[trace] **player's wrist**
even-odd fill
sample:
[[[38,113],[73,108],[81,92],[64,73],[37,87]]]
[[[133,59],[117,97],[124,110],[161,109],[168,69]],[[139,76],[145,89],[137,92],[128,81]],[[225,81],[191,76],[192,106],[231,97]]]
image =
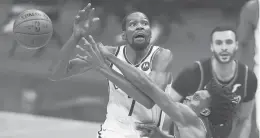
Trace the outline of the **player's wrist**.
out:
[[[79,42],[82,37],[80,34],[74,33],[73,33],[71,37],[74,41]]]

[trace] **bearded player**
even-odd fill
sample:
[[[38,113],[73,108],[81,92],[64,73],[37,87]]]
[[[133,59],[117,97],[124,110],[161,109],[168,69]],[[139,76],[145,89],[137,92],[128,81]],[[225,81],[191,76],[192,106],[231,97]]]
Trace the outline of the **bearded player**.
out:
[[[118,59],[107,51],[106,47],[100,48],[100,50],[104,57],[113,63],[123,74],[125,79],[126,79],[152,99],[163,111],[169,115],[175,124],[175,133],[177,137],[188,137],[184,132],[190,132],[191,136],[214,138],[226,138],[230,136],[232,138],[246,138],[250,136],[251,122],[251,116],[254,105],[254,97],[257,87],[257,80],[255,74],[245,65],[240,63],[234,59],[235,54],[238,49],[238,44],[235,31],[227,27],[216,27],[211,34],[211,50],[213,54],[212,58],[204,59],[206,60],[197,61],[194,65],[183,70],[172,84],[171,94],[163,93],[153,81],[148,78],[145,74]],[[219,88],[217,90],[219,95],[223,94],[225,98],[214,99],[216,95],[212,95],[212,91],[206,92],[202,92],[202,96],[197,97],[199,100],[194,100],[197,91],[211,89],[206,87],[212,80]],[[189,109],[179,109],[187,107],[177,104],[176,102],[188,97],[192,95],[192,103],[198,102],[198,106],[192,106],[193,112],[197,112],[196,114],[192,114]],[[109,77],[107,74],[116,73],[101,66],[96,69]],[[203,114],[208,121],[203,121],[205,125],[200,125],[199,120],[194,118],[201,118]],[[206,135],[202,131],[201,126],[205,126],[207,131]],[[219,103],[217,104],[209,104],[210,98],[213,103]],[[229,89],[224,91],[218,90],[221,88]],[[96,45],[92,39],[91,46]],[[212,110],[207,110],[210,106]],[[169,137],[166,135],[159,135],[162,136]],[[94,56],[99,54],[91,54]],[[175,112],[179,110],[183,112]],[[147,129],[144,125],[143,129]],[[92,63],[87,60],[87,63]],[[132,97],[137,98],[137,95]],[[118,73],[117,76],[121,76]],[[190,121],[189,118],[193,118]]]
[[[158,86],[163,90],[165,89],[167,84],[170,82],[171,74],[169,67],[171,64],[172,58],[172,54],[170,50],[164,49],[158,46],[154,46],[150,44],[151,34],[150,22],[146,15],[140,12],[132,12],[125,17],[122,24],[123,33],[122,38],[126,40],[127,44],[122,46],[112,47],[107,46],[107,49],[114,54],[117,59],[147,74],[155,82],[157,82]],[[154,102],[147,96],[134,86],[127,80],[123,80],[112,83],[114,82],[109,81],[109,101],[107,107],[107,112],[106,119],[98,133],[99,137],[103,138],[110,137],[118,138],[131,137],[139,137],[140,132],[136,130],[135,122],[149,122],[159,127],[162,123],[161,122],[162,111],[158,106],[154,106]],[[84,61],[82,56],[76,56],[78,57],[73,59],[72,55],[75,48],[84,35],[86,37],[89,33],[91,25],[97,20],[93,18],[93,9],[90,11],[90,4],[87,7],[80,11],[76,17],[75,21],[73,34],[61,50],[59,58],[60,61],[53,73],[52,80],[58,80],[66,78],[70,76],[84,72],[92,68],[92,67]],[[122,73],[117,67],[110,63],[110,66],[115,72]],[[132,93],[138,95],[134,100],[132,97]],[[131,91],[130,95],[126,95],[126,91]]]
[[[241,60],[246,61],[248,61],[246,57],[249,57],[245,55],[252,55],[250,54],[249,53],[250,45],[249,40],[254,37],[255,42],[254,51],[254,72],[256,75],[258,80],[259,80],[260,76],[260,71],[259,73],[260,67],[260,55],[259,57],[260,51],[260,33],[259,26],[260,20],[259,15],[260,7],[259,0],[249,0],[243,7],[240,14],[239,24],[237,30],[240,46],[241,44],[241,50],[242,54]],[[260,95],[259,88],[256,93],[256,116],[255,113],[253,117],[256,117],[256,122],[253,122],[254,125],[256,123],[259,132],[260,127]],[[260,86],[259,81],[258,82],[258,87]]]

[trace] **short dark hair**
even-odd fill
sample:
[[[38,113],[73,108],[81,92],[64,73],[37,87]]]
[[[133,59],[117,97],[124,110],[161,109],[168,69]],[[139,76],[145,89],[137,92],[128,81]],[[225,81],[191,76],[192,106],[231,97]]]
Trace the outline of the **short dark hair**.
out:
[[[237,35],[235,29],[231,28],[233,27],[227,26],[218,26],[216,27],[212,30],[210,34],[210,39],[212,43],[213,39],[212,38],[214,33],[217,32],[230,31],[231,31],[235,34],[235,38],[237,39]]]
[[[224,87],[219,84],[213,79],[212,79],[207,86],[207,89],[209,93],[211,96],[211,100],[210,105],[209,107],[211,112],[209,116],[208,117],[209,120],[213,126],[222,124],[225,125],[230,119],[231,121],[236,112],[236,106],[237,104],[232,102],[232,98],[234,98],[235,94],[231,92],[230,88],[226,87]]]
[[[133,13],[141,13],[144,14],[148,18],[148,16],[144,13],[139,11],[133,11],[126,14],[126,16],[123,18],[123,20],[122,20],[121,29],[122,29],[122,31],[125,31],[126,30],[126,23],[127,23],[127,19],[129,15],[133,14]],[[149,20],[149,19],[148,20]],[[150,22],[150,21],[149,21]]]

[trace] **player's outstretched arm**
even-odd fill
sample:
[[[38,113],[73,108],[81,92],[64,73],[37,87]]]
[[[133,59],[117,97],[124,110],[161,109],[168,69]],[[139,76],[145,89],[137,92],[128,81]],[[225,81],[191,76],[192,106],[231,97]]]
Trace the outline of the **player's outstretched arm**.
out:
[[[258,1],[256,0],[249,0],[242,8],[241,12],[240,13],[237,30],[238,40],[241,50],[240,49],[241,53],[240,57],[242,61],[247,56],[244,54],[248,54],[249,46],[249,42],[253,37],[256,27],[256,25],[258,21]]]
[[[125,79],[125,77],[112,69],[106,64],[104,59],[102,55],[100,54],[99,49],[94,47],[92,48],[88,42],[84,39],[87,46],[83,47],[86,49],[86,54],[89,56],[85,59],[87,63],[91,63],[93,68],[97,70],[98,72],[102,74],[108,79],[113,82],[116,86],[123,90],[127,95],[131,97],[144,106],[149,109],[153,107],[154,106],[154,102],[146,95],[137,88],[130,83],[130,82]],[[108,49],[109,47],[105,46],[107,47],[104,47],[107,51],[113,55],[115,55]],[[96,42],[92,42],[92,45],[98,45],[94,43]]]
[[[103,53],[104,56],[111,62],[116,66],[118,67],[128,81],[130,81],[134,86],[138,87],[141,91],[146,91],[146,88],[143,80],[146,79],[153,81],[155,85],[157,85],[164,91],[168,83],[169,84],[171,80],[171,73],[172,61],[173,57],[171,51],[169,50],[164,49],[160,48],[154,56],[152,63],[152,70],[148,77],[144,72],[139,70],[132,66],[118,59],[113,55],[108,53]]]
[[[100,73],[104,75],[107,79],[111,81],[121,89],[129,96],[131,97],[139,103],[146,107],[146,108],[150,109],[154,106],[154,102],[145,94],[139,90],[139,89],[134,86],[128,81],[124,78],[124,76],[113,70],[109,67],[104,67],[106,68],[101,68],[97,69]]]
[[[58,64],[54,67],[52,74],[50,78],[52,80],[60,80],[66,78],[84,71],[85,70],[91,69],[91,66],[79,58],[74,58],[76,59],[71,60],[75,49],[77,44],[78,44],[82,37],[87,35],[90,33],[92,25],[100,19],[96,18],[93,18],[94,10],[94,8],[91,8],[91,4],[88,4],[85,8],[79,11],[74,21],[73,32],[71,36],[68,41],[64,44],[63,48],[60,51],[57,57]]]
[[[142,75],[142,81],[144,81],[140,84],[145,85],[140,88],[146,90],[141,92],[143,92],[153,100],[165,113],[169,115],[174,122],[180,126],[192,128],[199,128],[200,130],[201,123],[199,119],[192,109],[185,105],[174,101],[172,100],[171,96],[165,92],[147,76],[141,72],[140,72],[135,68],[131,68],[134,70],[131,70],[140,74],[137,75]],[[114,58],[115,58],[113,63],[115,63],[115,61],[120,62],[122,62],[121,64],[123,64],[123,62],[120,60],[110,53],[103,47],[98,47],[96,43],[94,41],[92,37],[90,37],[90,43],[91,43],[87,50],[87,51],[91,51],[88,53],[92,53],[91,57],[97,57],[91,61],[95,64],[98,64],[94,66],[98,69],[104,69],[104,64],[100,64],[102,59],[99,57],[103,57],[101,56],[96,56],[99,55],[101,50],[103,54],[104,53],[112,55],[110,56]],[[138,79],[139,76],[133,76],[137,79]],[[200,134],[199,132],[195,134]],[[92,61],[97,60],[94,62]],[[149,88],[144,88],[147,87]]]
[[[252,114],[255,103],[255,94],[257,90],[257,79],[254,73],[250,71],[248,73],[247,90],[247,95],[243,101],[242,102],[240,107],[238,108],[237,115],[234,119],[233,124],[234,127],[233,128],[229,137],[230,138],[247,138],[250,136],[251,130]]]

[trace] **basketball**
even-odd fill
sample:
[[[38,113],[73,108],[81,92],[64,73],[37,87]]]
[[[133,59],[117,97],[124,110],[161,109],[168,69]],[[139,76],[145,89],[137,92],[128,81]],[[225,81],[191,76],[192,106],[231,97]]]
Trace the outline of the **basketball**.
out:
[[[18,43],[28,49],[37,49],[47,45],[52,36],[53,30],[52,22],[48,16],[43,12],[39,10],[34,9],[30,9],[23,12],[17,17],[14,23],[13,28],[14,37]]]

